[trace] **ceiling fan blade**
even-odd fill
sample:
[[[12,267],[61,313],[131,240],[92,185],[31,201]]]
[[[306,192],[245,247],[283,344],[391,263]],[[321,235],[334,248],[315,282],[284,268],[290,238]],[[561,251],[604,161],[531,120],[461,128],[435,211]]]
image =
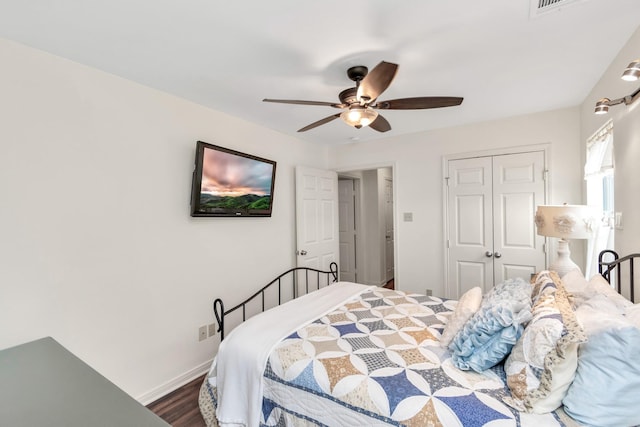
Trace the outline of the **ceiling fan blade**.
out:
[[[330,122],[340,117],[341,113],[333,115],[332,115],[312,123],[298,130],[298,132],[304,132],[319,126]]]
[[[379,132],[386,132],[390,130],[391,130],[391,126],[389,122],[381,115],[378,115],[376,119],[371,123],[370,122],[369,127]]]
[[[447,107],[460,105],[464,98],[460,97],[415,97],[411,98],[403,98],[399,99],[382,101],[372,106],[373,108],[382,109],[407,110],[412,109],[426,109]]]
[[[388,88],[397,72],[398,66],[397,64],[382,61],[360,81],[357,92],[357,99],[360,101],[364,101],[367,103],[373,102],[378,96]]]
[[[296,100],[274,99],[263,99],[263,102],[279,103],[290,104],[304,105],[319,106],[328,106],[336,108],[344,108],[343,104],[339,104],[328,102],[314,101]]]

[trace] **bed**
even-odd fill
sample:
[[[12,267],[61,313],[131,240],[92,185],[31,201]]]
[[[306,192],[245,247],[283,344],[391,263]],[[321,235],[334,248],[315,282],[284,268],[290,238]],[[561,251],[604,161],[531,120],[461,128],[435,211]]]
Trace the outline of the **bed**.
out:
[[[497,287],[486,295],[471,314],[463,312],[470,306],[466,294],[458,301],[338,281],[335,263],[328,272],[309,269],[291,269],[241,303],[226,311],[220,299],[213,304],[222,339],[218,355],[201,388],[199,404],[207,425],[283,426],[287,425],[370,426],[581,426],[569,415],[554,393],[563,377],[559,367],[574,364],[571,369],[579,374],[578,347],[588,341],[575,316],[566,309],[549,305],[548,300],[569,300],[570,290],[588,286],[585,282],[564,285],[554,274],[538,275],[534,284],[513,281]],[[545,335],[556,328],[556,342],[537,367],[525,366],[527,349],[523,342],[535,322],[545,328]],[[615,276],[620,293],[624,277],[631,285],[628,291],[633,299],[633,261],[638,255],[622,257],[611,251],[600,255],[601,275],[610,280]],[[499,339],[486,341],[499,350],[509,349],[508,357],[486,353],[487,344],[476,342],[475,326],[484,337],[493,326],[500,328]],[[244,322],[247,317],[247,306],[256,303],[265,311],[266,291],[277,286],[278,305]],[[585,397],[581,390],[591,388],[589,377],[577,375],[574,382],[587,381],[578,391],[569,394],[568,408],[575,412],[574,402],[582,402]],[[243,321],[225,338],[225,317],[240,312]],[[282,302],[283,281],[290,275],[292,300]],[[573,390],[572,377],[559,386],[565,395]],[[549,326],[549,322],[562,317],[573,319],[558,326]],[[453,339],[449,336],[455,322],[461,323]],[[489,367],[481,365],[492,358],[501,362]],[[621,265],[631,265],[631,274],[620,272]],[[540,340],[536,338],[530,344],[540,349]],[[475,318],[481,319],[480,326],[470,325]],[[448,346],[441,345],[444,338],[452,341]],[[527,382],[537,382],[528,392]],[[499,325],[495,318],[508,319]],[[473,359],[481,352],[484,360]],[[487,316],[494,320],[486,324]]]

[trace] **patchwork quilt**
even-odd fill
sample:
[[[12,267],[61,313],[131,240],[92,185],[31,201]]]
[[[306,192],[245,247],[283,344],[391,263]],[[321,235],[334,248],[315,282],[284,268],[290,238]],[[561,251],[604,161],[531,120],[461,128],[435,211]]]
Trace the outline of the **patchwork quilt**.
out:
[[[350,426],[362,425],[371,426],[565,426],[558,414],[537,415],[520,413],[502,402],[509,394],[502,365],[480,373],[459,370],[452,364],[449,351],[439,345],[439,336],[457,302],[381,288],[373,288],[348,301],[332,312],[304,326],[278,343],[271,352],[265,368],[261,426],[305,425]],[[205,382],[214,406],[217,389]]]

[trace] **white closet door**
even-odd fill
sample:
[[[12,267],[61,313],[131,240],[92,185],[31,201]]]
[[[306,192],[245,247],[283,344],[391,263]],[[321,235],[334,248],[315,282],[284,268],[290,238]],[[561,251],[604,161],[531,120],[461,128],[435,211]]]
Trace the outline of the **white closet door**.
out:
[[[466,159],[448,161],[448,185],[449,263],[448,267],[449,289],[451,296],[458,297],[469,289],[478,286],[487,289],[493,285],[493,258],[486,255],[493,252],[492,219],[492,159],[488,157]]]
[[[457,298],[472,287],[479,286],[486,292],[493,286],[509,278],[520,277],[529,281],[530,275],[545,268],[544,238],[536,235],[534,216],[537,205],[545,204],[544,161],[544,151],[529,152],[452,160],[448,161],[447,200],[448,291],[450,297]]]
[[[493,169],[494,267],[495,283],[499,283],[509,278],[521,277],[528,280],[532,274],[545,268],[544,237],[536,234],[534,218],[537,205],[544,204],[545,185],[544,180],[544,153],[539,151],[535,152],[493,156]]]

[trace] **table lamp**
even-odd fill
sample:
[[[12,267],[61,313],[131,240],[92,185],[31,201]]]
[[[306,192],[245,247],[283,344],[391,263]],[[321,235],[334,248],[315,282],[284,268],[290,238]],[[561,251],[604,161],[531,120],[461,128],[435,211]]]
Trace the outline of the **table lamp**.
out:
[[[595,221],[594,209],[588,206],[582,205],[541,205],[537,207],[535,219],[538,235],[560,238],[558,245],[557,257],[548,269],[557,272],[560,277],[572,270],[576,269],[581,270],[570,258],[569,239],[589,239],[593,234],[593,225]]]

